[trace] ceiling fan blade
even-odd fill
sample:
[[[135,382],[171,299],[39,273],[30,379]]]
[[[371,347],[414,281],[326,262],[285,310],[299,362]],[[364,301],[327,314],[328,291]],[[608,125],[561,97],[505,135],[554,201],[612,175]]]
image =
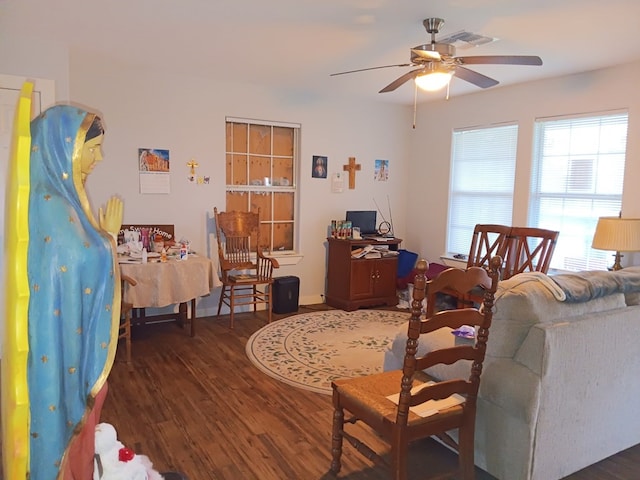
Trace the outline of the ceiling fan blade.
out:
[[[454,76],[461,79],[473,84],[481,88],[488,88],[497,85],[499,82],[496,80],[484,75],[469,69],[459,66],[454,70]]]
[[[438,61],[441,60],[441,56],[440,52],[434,50],[418,49],[414,48],[410,51],[417,56],[422,58],[426,60],[434,60]]]
[[[378,92],[380,93],[384,93],[393,91],[403,84],[410,80],[414,78],[425,70],[423,68],[419,68],[406,73],[395,80]]]
[[[456,59],[459,64],[498,64],[521,65],[530,65],[537,66],[542,65],[542,59],[538,56],[508,55],[489,55],[487,56],[473,56],[457,57]]]
[[[379,69],[394,67],[406,67],[414,65],[410,63],[405,63],[407,64],[398,64],[373,67],[366,68],[354,70],[335,73],[330,74],[330,76],[334,76],[353,73],[372,70]]]

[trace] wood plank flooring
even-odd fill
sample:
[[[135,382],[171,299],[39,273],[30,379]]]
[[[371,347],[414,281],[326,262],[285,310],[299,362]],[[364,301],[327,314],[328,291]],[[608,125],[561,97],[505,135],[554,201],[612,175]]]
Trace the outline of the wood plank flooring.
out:
[[[109,380],[110,389],[101,420],[115,425],[122,442],[149,456],[160,471],[177,470],[186,473],[190,480],[277,480],[290,479],[309,480],[334,478],[327,473],[330,462],[330,440],[332,409],[330,396],[305,391],[277,381],[260,372],[246,357],[245,346],[250,335],[266,323],[266,315],[262,312],[257,315],[250,313],[236,315],[235,330],[228,329],[228,317],[199,319],[197,336],[193,338],[174,324],[164,324],[141,327],[134,332],[133,353],[134,368],[131,372],[122,360],[124,349],[119,350],[117,361]],[[432,440],[415,443],[410,453],[410,478],[456,478],[448,473],[457,465],[457,456]],[[566,480],[628,480],[640,478],[640,445],[628,450],[572,475]],[[341,478],[356,480],[388,478],[387,471],[370,463],[345,443]],[[384,444],[371,432],[365,432],[373,445],[384,449]],[[477,468],[477,480],[490,480],[495,478]],[[323,305],[301,307],[298,313],[327,308]],[[275,315],[276,320],[287,315]]]

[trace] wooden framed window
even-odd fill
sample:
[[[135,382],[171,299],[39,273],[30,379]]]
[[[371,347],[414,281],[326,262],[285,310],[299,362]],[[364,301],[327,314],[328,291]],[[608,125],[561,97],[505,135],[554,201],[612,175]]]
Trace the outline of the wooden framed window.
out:
[[[300,125],[226,117],[226,210],[261,211],[261,238],[263,249],[271,253],[284,253],[294,251],[296,247],[296,239],[297,171],[299,163],[299,145]]]

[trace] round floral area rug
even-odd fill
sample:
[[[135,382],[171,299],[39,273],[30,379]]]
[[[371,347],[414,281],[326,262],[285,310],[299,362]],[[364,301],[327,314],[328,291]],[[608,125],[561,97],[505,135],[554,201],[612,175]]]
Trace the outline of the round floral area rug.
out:
[[[339,310],[329,310],[296,315],[273,322],[254,333],[249,339],[246,346],[247,355],[254,365],[268,375],[290,385],[324,394],[331,394],[331,383],[332,379],[361,376],[381,372],[383,365],[385,351],[402,326],[407,324],[410,314],[406,311],[358,310],[351,312]]]

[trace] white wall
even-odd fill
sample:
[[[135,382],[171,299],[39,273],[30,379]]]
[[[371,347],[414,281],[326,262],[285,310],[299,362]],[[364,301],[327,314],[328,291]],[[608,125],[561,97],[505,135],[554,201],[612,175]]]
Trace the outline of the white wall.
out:
[[[604,111],[627,108],[629,112],[628,142],[623,200],[623,215],[627,217],[640,217],[640,189],[636,186],[640,175],[640,95],[636,86],[640,83],[640,62],[608,69],[483,91],[479,93],[421,105],[418,110],[417,127],[410,135],[411,167],[412,171],[406,190],[423,196],[419,201],[409,201],[407,215],[411,221],[407,228],[406,242],[412,245],[429,260],[436,260],[445,251],[451,144],[451,135],[454,128],[485,125],[494,123],[516,121],[519,125],[516,179],[516,196],[514,202],[513,225],[527,225],[528,192],[533,144],[534,119],[541,117]],[[639,259],[633,259],[633,264],[638,264]]]
[[[55,81],[56,99],[67,99],[69,82],[68,71],[68,56],[67,49],[63,46],[50,41],[44,42],[36,40],[27,36],[7,35],[8,28],[4,20],[0,20],[0,73],[28,77],[47,79]]]
[[[209,218],[214,206],[225,209],[225,116],[301,123],[300,222],[300,249],[305,258],[297,265],[281,267],[277,274],[300,276],[300,304],[321,302],[325,288],[326,242],[327,228],[331,219],[343,219],[346,209],[375,209],[374,197],[387,217],[387,194],[391,200],[397,236],[403,235],[405,225],[406,197],[404,190],[407,177],[407,132],[411,129],[409,109],[385,104],[365,104],[342,98],[321,98],[301,92],[269,91],[257,85],[241,84],[216,84],[210,80],[183,75],[143,71],[102,58],[77,53],[70,56],[70,97],[73,102],[99,110],[104,117],[107,131],[104,146],[105,159],[88,179],[87,186],[94,207],[104,203],[111,194],[118,193],[125,199],[125,223],[175,223],[177,237],[185,236],[191,240],[196,251],[215,253],[215,244],[208,245],[208,230],[214,230]],[[138,147],[169,149],[171,158],[171,195],[145,195],[138,193],[137,152]],[[329,156],[328,173],[340,171],[350,156],[355,156],[362,169],[356,176],[356,189],[331,194],[330,179],[311,179],[311,160],[313,155]],[[198,174],[212,176],[210,185],[195,185],[187,181],[188,168],[186,164],[192,157],[199,163]],[[390,159],[390,182],[373,182],[374,159]],[[212,311],[218,297],[216,293],[198,306]]]

